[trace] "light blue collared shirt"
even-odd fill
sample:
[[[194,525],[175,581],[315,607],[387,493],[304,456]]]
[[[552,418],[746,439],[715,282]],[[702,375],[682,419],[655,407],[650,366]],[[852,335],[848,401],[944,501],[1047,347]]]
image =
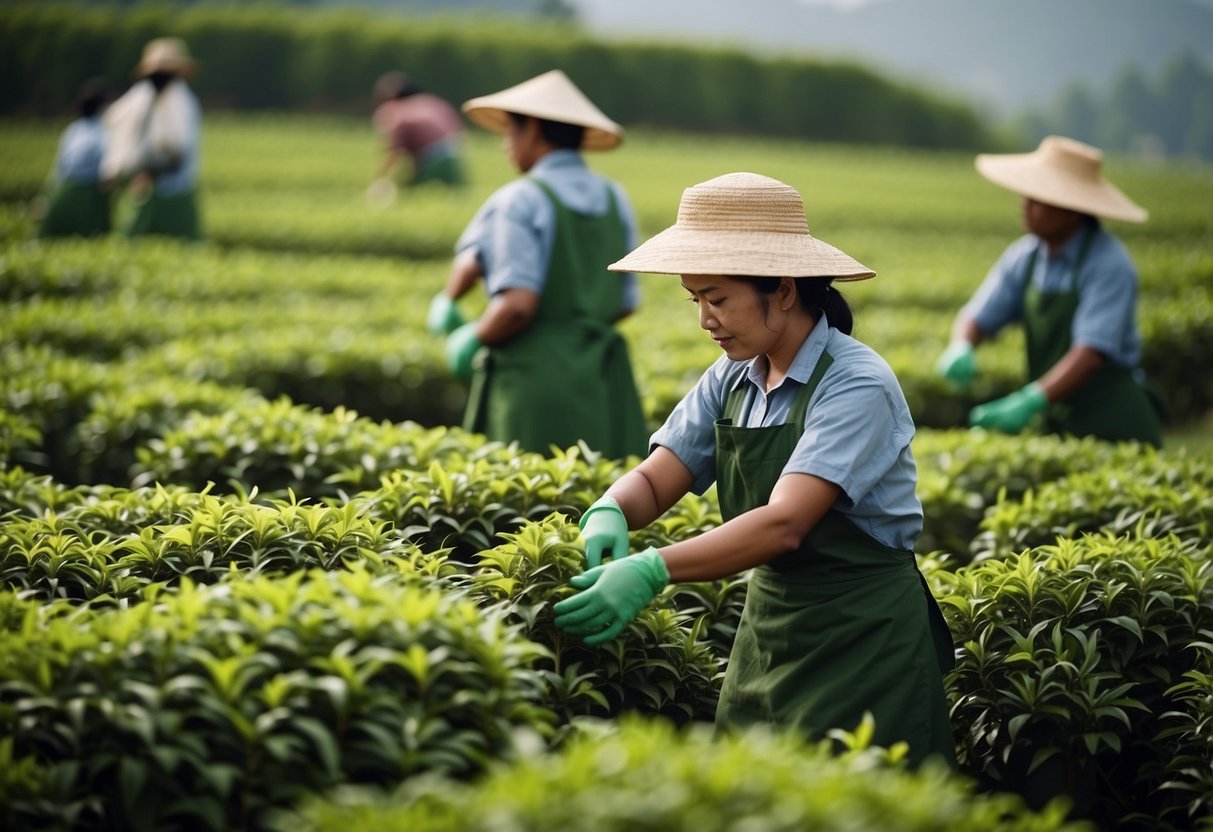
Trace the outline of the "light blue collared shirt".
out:
[[[105,130],[99,117],[75,119],[65,130],[60,140],[54,166],[54,178],[59,181],[82,183],[95,183],[99,181],[101,161],[104,155],[107,137]]]
[[[1079,274],[1072,273],[1085,234],[1079,232],[1057,255],[1050,255],[1047,246],[1036,235],[1025,235],[1010,245],[990,270],[980,287],[962,312],[980,328],[984,337],[992,337],[1008,324],[1022,320],[1024,312],[1024,293],[1028,282],[1027,261],[1034,250],[1037,254],[1031,285],[1042,291],[1067,291],[1072,285],[1077,289],[1079,301],[1071,327],[1071,344],[1090,347],[1122,367],[1136,368],[1140,361],[1141,340],[1136,321],[1138,273],[1130,256],[1120,240],[1097,226]]]
[[[475,250],[484,272],[486,290],[492,295],[510,288],[520,288],[541,294],[546,280],[556,229],[556,211],[549,198],[529,177],[521,177],[501,187],[482,206],[458,240],[455,251]],[[609,209],[608,189],[613,190],[620,217],[625,226],[628,251],[636,247],[636,229],[634,215],[627,197],[618,185],[589,170],[578,152],[571,150],[556,150],[542,157],[528,173],[549,186],[568,210],[599,217]],[[623,286],[624,309],[633,310],[638,306],[639,294],[635,276],[629,273],[619,273]]]
[[[663,445],[675,454],[694,476],[693,490],[701,495],[715,479],[715,420],[722,418],[728,393],[741,382],[746,390],[738,424],[749,428],[783,424],[797,393],[809,379],[821,355],[827,351],[834,359],[810,400],[803,433],[782,474],[810,474],[840,486],[842,493],[833,507],[882,544],[911,551],[922,529],[923,511],[916,494],[917,468],[909,445],[916,429],[899,383],[886,362],[868,346],[830,327],[824,314],[798,352],[784,380],[769,393],[764,390],[768,364],[764,355],[741,363],[722,356],[704,374],[650,440],[650,446]]]

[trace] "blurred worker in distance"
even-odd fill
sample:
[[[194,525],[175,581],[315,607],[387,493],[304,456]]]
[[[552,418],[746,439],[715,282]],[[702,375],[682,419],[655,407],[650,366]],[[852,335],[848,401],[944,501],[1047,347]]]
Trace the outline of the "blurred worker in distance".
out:
[[[62,134],[48,185],[45,205],[39,209],[41,213],[37,235],[43,238],[70,236],[96,236],[108,233],[111,228],[110,197],[101,180],[101,162],[105,152],[107,137],[101,118],[108,96],[105,81],[92,77],[82,84],[76,96],[77,118],[71,122]]]
[[[201,106],[186,82],[198,69],[183,40],[171,36],[148,41],[133,75],[137,82],[106,111],[106,123],[111,139],[101,168],[105,180],[128,184],[136,206],[125,232],[130,236],[153,234],[199,239],[201,231],[197,191],[201,133]]]
[[[646,452],[648,436],[626,344],[614,325],[639,305],[634,274],[612,275],[606,268],[635,245],[635,223],[627,197],[618,185],[589,170],[578,151],[612,149],[621,142],[623,129],[600,111],[562,71],[553,70],[500,92],[469,100],[462,107],[472,121],[504,135],[504,151],[522,176],[497,190],[480,209],[458,241],[448,285],[431,302],[427,325],[436,334],[447,333],[447,360],[456,376],[474,375],[463,427],[502,441],[517,441],[523,449],[543,452],[584,442],[591,448],[613,458]],[[483,278],[491,302],[478,321],[466,324],[454,303]]]
[[[1099,217],[1137,223],[1146,221],[1147,213],[1101,176],[1101,150],[1068,138],[1049,135],[1031,154],[978,154],[975,167],[984,178],[1023,197],[1023,222],[1028,233],[1010,245],[991,269],[980,288],[955,319],[951,343],[937,362],[937,372],[960,388],[967,388],[977,372],[974,348],[1013,321],[1022,321],[1025,330],[1029,383],[1010,395],[972,408],[970,425],[1016,434],[1040,414],[1048,431],[1115,441],[1135,440],[1161,446],[1162,438],[1159,414],[1143,386],[1140,368],[1141,341],[1135,320],[1138,285],[1137,269],[1121,242],[1101,226]]]
[[[372,118],[373,125],[383,139],[385,147],[382,163],[367,195],[372,201],[388,202],[395,194],[396,184],[418,185],[427,182],[440,182],[452,185],[464,184],[465,178],[461,157],[461,141],[464,125],[459,113],[448,102],[437,96],[423,91],[417,83],[401,72],[393,71],[381,75],[375,83],[373,92],[375,108]]]

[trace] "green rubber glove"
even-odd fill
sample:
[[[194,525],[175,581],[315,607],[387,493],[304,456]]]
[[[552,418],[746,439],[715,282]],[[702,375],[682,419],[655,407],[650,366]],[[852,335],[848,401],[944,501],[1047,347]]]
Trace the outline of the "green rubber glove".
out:
[[[601,565],[604,553],[616,558],[626,557],[629,552],[628,529],[626,519],[618,504],[613,498],[604,496],[591,505],[581,517],[579,524],[585,544],[586,561],[587,569]]]
[[[436,335],[447,335],[465,323],[465,319],[452,299],[442,291],[433,297],[430,304],[426,320],[426,326],[428,331]]]
[[[951,342],[944,352],[939,357],[936,364],[936,372],[959,389],[964,390],[970,386],[977,373],[977,367],[974,347],[968,340],[959,339]]]
[[[1047,406],[1047,398],[1042,388],[1036,382],[1032,382],[1012,394],[975,407],[970,412],[970,426],[988,428],[1011,434],[1016,434],[1022,431],[1034,417]]]
[[[472,372],[472,360],[482,345],[476,333],[476,326],[477,322],[473,321],[458,327],[448,335],[445,346],[448,365],[455,376],[463,378],[469,377]]]
[[[657,549],[650,547],[632,556],[613,560],[604,565],[592,568],[570,580],[571,585],[583,591],[554,605],[556,627],[569,633],[585,636],[585,644],[600,645],[618,636],[637,615],[656,597],[669,582],[669,575],[663,559]]]

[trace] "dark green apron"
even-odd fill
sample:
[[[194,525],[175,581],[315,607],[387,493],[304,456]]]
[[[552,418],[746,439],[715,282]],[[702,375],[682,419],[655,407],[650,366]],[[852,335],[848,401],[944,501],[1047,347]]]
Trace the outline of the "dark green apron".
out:
[[[144,200],[137,204],[126,229],[127,236],[160,235],[196,240],[202,238],[196,192],[190,190],[183,193],[167,196],[153,192]]]
[[[543,182],[532,179],[550,199],[556,211],[556,229],[549,268],[536,314],[528,328],[508,342],[480,350],[476,357],[464,428],[501,441],[517,441],[523,449],[545,453],[554,445],[564,449],[582,440],[591,448],[613,459],[647,452],[648,433],[632,373],[627,344],[614,325],[623,308],[623,284],[619,276],[607,272],[606,266],[626,254],[626,231],[610,188],[610,204],[606,215],[597,217],[570,212]]]
[[[1161,448],[1162,436],[1159,415],[1145,390],[1134,378],[1130,370],[1105,359],[1103,366],[1080,388],[1062,400],[1050,404],[1046,412],[1046,428],[1053,433],[1095,437],[1109,441],[1141,441]],[[1037,254],[1035,249],[1028,260],[1026,288],[1024,298],[1024,324],[1029,379],[1039,379],[1060,361],[1072,347],[1072,322],[1078,306],[1077,278],[1096,232],[1095,227],[1088,227],[1070,275],[1070,285],[1063,290],[1046,292],[1033,287],[1032,280]]]
[[[107,234],[111,228],[109,195],[95,182],[81,182],[63,181],[55,186],[48,198],[46,209],[39,226],[38,237],[45,238],[77,235],[82,236],[95,236]]]
[[[461,185],[466,181],[461,160],[457,155],[450,153],[436,153],[426,157],[418,164],[410,184],[418,185],[434,181],[454,185]]]
[[[942,677],[954,664],[953,642],[944,619],[919,570],[913,553],[882,545],[832,508],[806,537],[800,548],[752,570],[745,604],[720,696],[716,724],[724,726],[766,723],[797,728],[813,741],[824,738],[831,729],[854,730],[867,710],[875,717],[874,743],[886,747],[901,740],[908,743],[911,765],[935,754],[955,766],[953,739]],[[808,402],[833,358],[824,353],[808,382],[798,391],[785,424],[750,429],[735,426],[745,393],[742,386],[730,392],[724,418],[716,422],[717,488],[724,520],[765,504],[803,432]]]

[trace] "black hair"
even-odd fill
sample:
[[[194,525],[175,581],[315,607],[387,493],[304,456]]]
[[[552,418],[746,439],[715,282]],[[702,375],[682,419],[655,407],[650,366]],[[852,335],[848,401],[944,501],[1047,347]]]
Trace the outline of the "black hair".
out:
[[[576,150],[580,148],[584,137],[586,127],[508,112],[508,114],[514,124],[520,127],[524,125],[529,118],[534,118],[539,124],[540,131],[545,140],[558,148]]]
[[[801,307],[811,315],[815,321],[819,321],[824,311],[830,326],[848,335],[852,333],[854,323],[852,311],[843,295],[832,286],[833,278],[801,277],[795,279],[798,299]],[[759,295],[764,311],[768,309],[767,297],[777,291],[782,279],[778,277],[752,277],[747,279],[751,281]]]
[[[157,91],[163,91],[172,80],[177,77],[177,74],[169,71],[158,70],[149,74],[147,77],[151,82]]]
[[[403,99],[422,92],[422,87],[410,77],[399,71],[384,72],[376,81],[373,90],[373,97],[376,104],[395,99]]]
[[[75,103],[76,109],[80,116],[87,118],[95,117],[109,100],[109,93],[105,80],[98,77],[92,77],[83,82],[77,92]]]

